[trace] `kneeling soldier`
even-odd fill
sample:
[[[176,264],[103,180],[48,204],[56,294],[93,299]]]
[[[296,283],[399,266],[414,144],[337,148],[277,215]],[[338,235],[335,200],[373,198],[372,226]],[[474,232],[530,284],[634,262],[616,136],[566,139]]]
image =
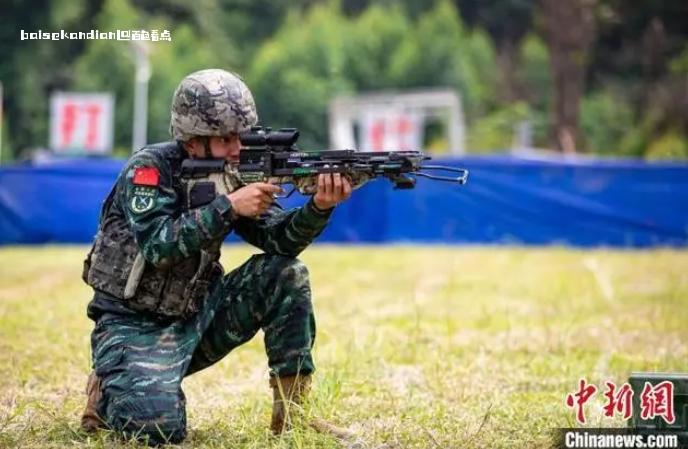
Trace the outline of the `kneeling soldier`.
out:
[[[289,400],[299,403],[305,399],[314,367],[311,351],[316,333],[308,271],[296,257],[324,230],[334,207],[350,196],[351,186],[347,179],[337,174],[319,175],[317,193],[302,207],[286,211],[273,200],[280,187],[264,183],[242,184],[236,175],[224,177],[204,204],[195,204],[193,191],[180,173],[184,159],[223,159],[236,164],[241,146],[239,135],[258,122],[252,93],[240,78],[224,70],[214,69],[191,73],[177,87],[172,104],[170,131],[175,141],[147,146],[131,156],[102,207],[98,232],[84,266],[84,279],[95,291],[87,313],[96,324],[91,336],[93,369],[87,385],[88,401],[81,426],[88,431],[105,426],[155,443],[180,442],[186,437],[185,397],[180,385],[184,377],[210,366],[263,329],[274,401],[271,429],[278,434],[286,428]],[[231,232],[264,251],[225,275],[219,260],[222,241]],[[344,438],[347,432],[318,419],[309,421],[314,428]]]

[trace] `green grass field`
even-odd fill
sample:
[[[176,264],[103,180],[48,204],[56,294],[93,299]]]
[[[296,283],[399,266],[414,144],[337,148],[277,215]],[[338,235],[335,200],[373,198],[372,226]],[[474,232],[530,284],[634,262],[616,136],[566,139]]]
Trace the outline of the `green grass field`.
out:
[[[688,371],[688,251],[584,251],[561,249],[409,247],[340,247],[319,245],[307,250],[300,256],[310,269],[318,325],[313,412],[358,432],[365,448],[549,447],[551,428],[574,425],[574,413],[564,406],[564,399],[582,375],[599,386],[606,379],[624,383],[631,371]],[[0,426],[0,448],[135,447],[135,442],[121,442],[105,431],[93,436],[79,431],[78,420],[85,401],[84,386],[90,367],[89,336],[92,325],[84,313],[91,292],[80,280],[81,263],[86,247],[0,248],[0,254]],[[301,427],[278,440],[268,432],[270,405],[267,368],[261,339],[257,337],[212,367],[185,380],[190,435],[182,447],[217,448],[334,448],[334,441]],[[590,426],[619,426],[623,421],[603,417],[600,401],[586,406]],[[253,252],[248,246],[225,247],[223,262],[230,269],[240,264]]]

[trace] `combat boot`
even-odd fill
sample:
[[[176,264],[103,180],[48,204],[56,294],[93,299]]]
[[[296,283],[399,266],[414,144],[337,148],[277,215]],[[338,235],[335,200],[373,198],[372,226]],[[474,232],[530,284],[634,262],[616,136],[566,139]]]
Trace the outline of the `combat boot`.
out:
[[[271,425],[270,427],[274,434],[279,434],[291,428],[291,420],[296,417],[303,418],[303,410],[302,405],[307,398],[310,390],[311,379],[310,375],[293,375],[295,376],[273,377],[270,378],[270,385],[273,390],[273,407]],[[320,418],[309,418],[308,425],[318,432],[329,435],[340,441],[349,441],[355,438],[355,434],[347,429],[336,426]]]
[[[98,377],[93,370],[89,375],[86,389],[87,399],[86,407],[81,418],[81,428],[87,432],[94,432],[100,428],[106,428],[105,424],[98,415],[96,411],[96,406],[102,394],[101,391],[101,382],[99,377]]]

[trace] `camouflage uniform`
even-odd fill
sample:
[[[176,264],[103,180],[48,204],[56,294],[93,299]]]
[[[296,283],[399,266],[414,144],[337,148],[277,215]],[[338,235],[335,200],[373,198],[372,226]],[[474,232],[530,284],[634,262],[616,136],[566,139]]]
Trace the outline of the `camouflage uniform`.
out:
[[[179,176],[180,164],[188,155],[178,141],[151,146],[135,153],[121,173],[102,209],[98,234],[85,264],[84,279],[96,292],[88,307],[88,316],[96,323],[91,337],[93,366],[100,381],[100,394],[96,407],[98,415],[110,427],[154,443],[179,442],[186,436],[185,397],[180,385],[184,377],[211,365],[262,330],[271,376],[309,375],[314,369],[311,352],[315,336],[315,324],[307,269],[296,257],[320,234],[328,222],[331,211],[318,210],[311,198],[303,207],[285,211],[275,202],[261,218],[240,217],[233,213],[231,203],[223,193],[207,204],[189,209],[186,200],[186,189]],[[232,231],[249,243],[265,251],[225,275],[218,261],[222,241]],[[234,179],[231,188],[241,187],[239,180]]]

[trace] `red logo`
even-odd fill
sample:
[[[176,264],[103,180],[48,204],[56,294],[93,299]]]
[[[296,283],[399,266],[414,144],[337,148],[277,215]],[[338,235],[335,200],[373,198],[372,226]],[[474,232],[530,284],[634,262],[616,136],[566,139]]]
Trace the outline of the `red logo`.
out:
[[[653,386],[647,381],[640,395],[641,419],[650,420],[660,416],[669,424],[674,423],[675,419],[673,402],[674,384],[667,380]],[[618,413],[626,420],[631,419],[633,412],[633,397],[634,393],[630,384],[626,382],[618,388],[615,383],[607,380],[604,394],[606,402],[603,408],[605,417],[613,417]],[[583,378],[579,380],[578,390],[566,396],[566,406],[576,410],[576,419],[579,424],[585,424],[586,420],[584,409],[584,405],[597,393],[598,389],[594,384],[589,384]]]
[[[641,415],[641,419],[652,419],[660,415],[668,424],[674,423],[675,419],[673,408],[673,392],[674,386],[672,382],[668,381],[663,381],[653,387],[649,382],[645,382],[644,388],[640,395]]]
[[[604,407],[606,417],[614,417],[615,412],[621,414],[624,420],[629,419],[632,415],[633,404],[632,406],[633,391],[630,384],[624,383],[617,391],[616,386],[613,382],[606,381],[607,389],[604,394],[608,401]]]
[[[137,185],[156,186],[159,184],[159,170],[155,167],[137,167],[135,171],[133,179],[133,184]]]
[[[582,378],[579,381],[579,388],[577,392],[568,394],[566,400],[566,404],[568,407],[576,409],[576,419],[580,424],[584,424],[586,421],[583,406],[597,391],[597,387],[592,384],[587,384],[586,380]]]

